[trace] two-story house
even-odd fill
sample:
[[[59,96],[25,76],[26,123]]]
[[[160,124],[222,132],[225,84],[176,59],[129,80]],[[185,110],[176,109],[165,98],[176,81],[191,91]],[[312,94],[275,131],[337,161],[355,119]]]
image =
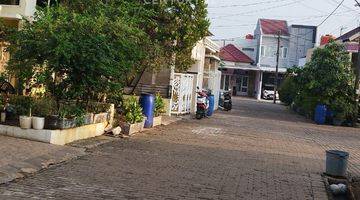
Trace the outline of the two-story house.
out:
[[[19,28],[21,24],[22,19],[24,19],[31,20],[35,13],[36,9],[36,0],[2,0],[4,1],[0,1],[0,16],[2,23],[7,26],[17,28]],[[0,72],[3,71],[6,64],[9,58],[9,57],[8,53],[4,51],[6,46],[6,41],[2,41],[0,37]]]
[[[259,19],[256,28],[254,32],[254,36],[257,41],[257,48],[258,48],[256,61],[257,65],[261,70],[257,72],[256,79],[258,82],[256,90],[256,98],[259,99],[261,98],[262,92],[263,87],[273,87],[275,82],[275,75],[276,71],[277,59],[278,37],[280,41],[279,52],[279,56],[278,71],[281,75],[286,72],[290,62],[289,56],[290,38],[290,34],[288,25],[285,20]]]

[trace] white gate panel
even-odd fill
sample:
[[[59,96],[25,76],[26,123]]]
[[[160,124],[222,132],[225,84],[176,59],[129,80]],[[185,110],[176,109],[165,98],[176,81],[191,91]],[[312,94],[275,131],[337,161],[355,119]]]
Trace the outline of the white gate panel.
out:
[[[189,74],[175,73],[174,76],[172,88],[171,110],[172,115],[173,114],[185,114],[190,113],[191,108],[191,104],[193,96],[193,84],[194,76]]]

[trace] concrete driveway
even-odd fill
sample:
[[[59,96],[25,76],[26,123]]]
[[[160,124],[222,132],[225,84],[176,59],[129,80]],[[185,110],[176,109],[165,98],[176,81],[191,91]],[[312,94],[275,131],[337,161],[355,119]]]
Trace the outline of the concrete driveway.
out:
[[[326,193],[321,175],[324,169],[325,150],[335,148],[349,151],[351,155],[350,162],[350,172],[354,175],[360,175],[360,129],[326,126],[318,126],[298,115],[293,113],[283,106],[241,98],[234,98],[234,110],[230,112],[217,112],[213,117],[199,121],[191,119],[185,120],[169,126],[153,129],[126,140],[122,139],[91,149],[88,155],[73,161],[42,172],[32,177],[9,184],[0,187],[0,199],[27,199],[32,198],[47,199],[51,198],[58,199],[241,199],[248,200],[257,199],[261,200],[296,199],[300,200],[311,199],[327,199]]]

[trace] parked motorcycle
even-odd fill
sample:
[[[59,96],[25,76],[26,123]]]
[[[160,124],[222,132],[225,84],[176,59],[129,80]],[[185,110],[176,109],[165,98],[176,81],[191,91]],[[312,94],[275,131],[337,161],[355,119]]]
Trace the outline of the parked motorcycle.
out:
[[[230,90],[228,91],[222,91],[220,92],[219,105],[220,109],[227,111],[230,111],[232,108],[232,101],[231,92]]]
[[[196,119],[201,119],[207,117],[207,116],[209,105],[208,95],[206,91],[198,91],[197,94],[197,104]]]

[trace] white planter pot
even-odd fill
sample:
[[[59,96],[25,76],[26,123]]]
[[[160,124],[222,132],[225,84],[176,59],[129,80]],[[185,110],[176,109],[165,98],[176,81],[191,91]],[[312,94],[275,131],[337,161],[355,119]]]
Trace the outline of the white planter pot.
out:
[[[6,120],[6,114],[7,113],[3,112],[1,114],[1,121],[3,124]]]
[[[37,130],[41,130],[44,129],[45,122],[45,118],[41,117],[32,117],[32,127]]]
[[[21,116],[19,117],[20,127],[23,129],[30,129],[32,124],[32,117],[25,116]]]
[[[124,122],[119,122],[120,126],[122,130],[122,133],[126,135],[134,135],[136,133],[140,132],[144,130],[144,127],[145,121],[144,121],[140,123],[131,124]]]

